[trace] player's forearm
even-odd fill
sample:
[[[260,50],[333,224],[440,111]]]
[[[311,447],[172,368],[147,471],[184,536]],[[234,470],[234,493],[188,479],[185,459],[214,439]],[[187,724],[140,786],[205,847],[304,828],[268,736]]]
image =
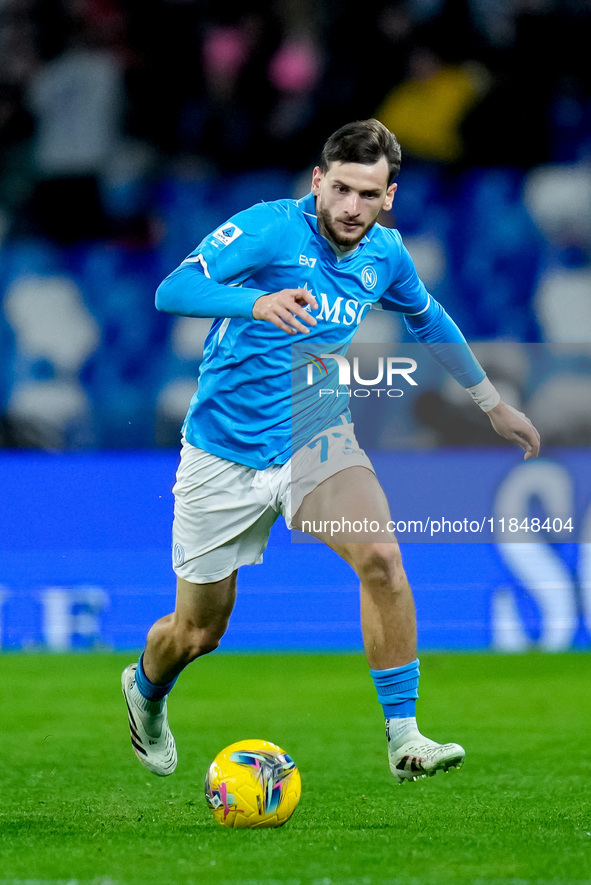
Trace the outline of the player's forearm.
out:
[[[256,289],[221,284],[202,273],[200,269],[190,264],[183,264],[161,282],[156,292],[156,306],[158,310],[173,314],[195,317],[236,317],[251,318],[253,306],[256,300],[267,293]]]
[[[487,413],[500,402],[501,397],[486,375],[484,370],[476,358],[460,330],[438,302],[432,301],[428,310],[417,317],[412,316],[406,317],[407,326],[413,335],[423,342],[432,355],[467,391],[477,405]]]
[[[405,317],[406,324],[412,335],[423,343],[437,362],[441,365],[465,388],[469,388],[480,383],[486,378],[484,370],[476,358],[459,328],[438,302],[431,298],[428,309],[419,315]]]

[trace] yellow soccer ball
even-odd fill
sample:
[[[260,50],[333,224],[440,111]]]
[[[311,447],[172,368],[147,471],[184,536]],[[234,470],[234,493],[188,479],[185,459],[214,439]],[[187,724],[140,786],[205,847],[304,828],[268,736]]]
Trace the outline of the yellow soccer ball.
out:
[[[258,828],[283,826],[292,815],[298,803],[301,793],[301,777],[295,762],[284,750],[269,741],[255,739],[236,742],[227,747],[218,754],[209,767],[205,781],[205,797],[215,819],[224,826],[235,828]]]

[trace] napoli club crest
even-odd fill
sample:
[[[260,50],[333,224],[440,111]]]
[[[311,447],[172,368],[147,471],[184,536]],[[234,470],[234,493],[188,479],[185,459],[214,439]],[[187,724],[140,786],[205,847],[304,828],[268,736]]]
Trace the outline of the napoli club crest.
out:
[[[369,265],[364,267],[361,273],[362,282],[364,286],[367,290],[373,290],[377,283],[377,273],[374,267]]]

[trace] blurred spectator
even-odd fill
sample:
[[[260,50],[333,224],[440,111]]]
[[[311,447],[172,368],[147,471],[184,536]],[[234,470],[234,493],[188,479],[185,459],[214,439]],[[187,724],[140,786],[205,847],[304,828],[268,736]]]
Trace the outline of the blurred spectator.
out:
[[[0,7],[0,82],[22,88],[34,72],[39,60],[38,34],[33,14],[35,4],[30,0],[6,0]]]
[[[104,236],[108,234],[108,223],[101,198],[101,181],[119,146],[122,134],[123,73],[118,56],[110,44],[111,30],[104,24],[105,4],[94,4],[88,0],[70,0],[72,15],[66,47],[55,57],[39,67],[29,81],[28,100],[35,121],[35,164],[37,180],[31,206],[33,220],[41,233],[64,242]]]
[[[269,159],[265,143],[261,138],[264,126],[264,119],[270,105],[271,91],[264,74],[264,65],[269,53],[268,40],[263,17],[255,11],[243,12],[231,23],[223,16],[208,23],[203,34],[201,52],[203,91],[187,103],[182,112],[181,144],[213,161],[216,167],[223,170],[244,169],[266,164]]]
[[[464,149],[461,134],[461,125],[470,110],[486,92],[488,78],[485,69],[474,63],[448,64],[436,52],[425,45],[415,47],[410,54],[407,77],[391,91],[377,112],[377,117],[395,133],[407,152],[420,159],[445,163],[455,163],[463,159]]]
[[[12,232],[14,223],[19,217],[31,191],[33,174],[31,160],[32,120],[24,105],[24,94],[27,83],[35,71],[38,61],[34,25],[30,13],[32,4],[26,0],[14,0],[3,4],[0,10],[0,243],[4,235]]]
[[[471,0],[483,37],[482,54],[493,74],[493,84],[485,100],[475,108],[465,124],[466,162],[476,165],[499,164],[529,168],[553,159],[577,159],[578,144],[573,146],[573,138],[589,138],[590,128],[585,122],[591,102],[587,55],[591,32],[591,6],[588,2],[572,3],[555,0],[522,0],[516,3],[492,3],[487,0]]]
[[[318,111],[323,138],[317,138],[317,144],[321,144],[326,135],[350,119],[369,117],[387,93],[403,77],[409,49],[413,42],[414,17],[409,4],[404,2],[385,3],[367,0],[360,15],[359,4],[348,0],[341,2],[331,6],[324,4],[325,13],[330,9],[324,32],[323,46],[325,53],[324,73],[318,99]]]
[[[30,117],[23,106],[20,87],[12,83],[0,83],[0,244],[4,236],[15,230],[15,219],[18,220],[31,194],[33,183],[32,145],[31,140],[33,125]]]
[[[275,159],[273,165],[280,163],[292,169],[301,169],[314,154],[316,141],[321,139],[319,93],[326,61],[322,38],[325,28],[321,6],[308,0],[295,4],[287,4],[280,1],[275,4],[280,34],[279,44],[269,60],[266,74],[272,90],[272,104],[265,126]]]
[[[317,99],[324,59],[319,37],[322,32],[318,6],[304,0],[298,4],[272,3],[251,4],[247,11],[234,9],[232,4],[212,10],[199,29],[199,51],[201,87],[188,96],[181,110],[179,133],[180,150],[185,153],[192,152],[222,171],[237,171],[275,166],[301,169],[314,151],[317,120]]]

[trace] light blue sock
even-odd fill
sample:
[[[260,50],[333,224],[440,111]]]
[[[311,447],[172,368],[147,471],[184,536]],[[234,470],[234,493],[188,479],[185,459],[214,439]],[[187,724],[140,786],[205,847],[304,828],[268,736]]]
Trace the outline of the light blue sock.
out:
[[[156,684],[151,682],[146,675],[143,668],[143,652],[139,660],[135,676],[135,683],[140,694],[146,699],[150,701],[160,701],[171,691],[178,677],[176,677],[170,682],[166,684]]]
[[[418,658],[408,664],[399,667],[383,670],[369,670],[377,690],[378,700],[382,705],[385,719],[415,717],[416,701],[418,697],[418,688],[420,672]]]

